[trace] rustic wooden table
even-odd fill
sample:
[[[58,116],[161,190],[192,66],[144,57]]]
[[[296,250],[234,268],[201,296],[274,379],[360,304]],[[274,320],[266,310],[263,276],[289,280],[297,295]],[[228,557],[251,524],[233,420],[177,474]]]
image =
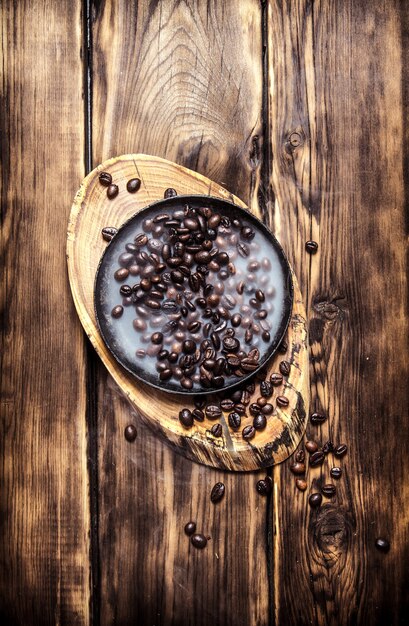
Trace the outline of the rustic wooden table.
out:
[[[2,99],[1,110],[3,294],[1,477],[1,620],[3,624],[86,624],[197,625],[400,624],[409,614],[408,474],[408,337],[406,321],[405,220],[408,198],[409,4],[401,0],[263,0],[18,1],[2,1]],[[65,253],[66,225],[73,197],[84,174],[107,157],[135,152],[159,155],[199,171],[231,190],[262,215],[282,243],[300,281],[310,322],[311,404],[330,416],[322,428],[308,427],[310,437],[347,442],[349,449],[336,498],[314,512],[306,505],[307,493],[296,492],[288,461],[271,469],[275,491],[269,499],[259,497],[254,487],[261,474],[229,474],[192,463],[172,451],[138,422],[116,391],[83,334],[68,288]],[[205,551],[193,550],[181,529],[193,516],[212,538]],[[220,478],[228,493],[223,506],[209,506],[209,488]],[[124,426],[135,421],[139,435],[132,445],[123,438]],[[383,554],[373,546],[377,535],[391,540],[390,553]],[[319,241],[319,254],[310,258],[303,249],[306,239]],[[320,470],[309,479],[319,484]]]

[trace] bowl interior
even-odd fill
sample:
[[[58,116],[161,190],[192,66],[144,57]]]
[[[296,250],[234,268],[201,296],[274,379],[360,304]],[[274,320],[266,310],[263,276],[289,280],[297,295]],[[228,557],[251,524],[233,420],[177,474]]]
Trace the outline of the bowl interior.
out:
[[[137,213],[122,225],[105,250],[97,270],[94,289],[94,301],[96,317],[101,335],[106,345],[119,364],[143,382],[166,392],[191,395],[206,394],[231,389],[253,377],[271,358],[285,333],[291,316],[293,297],[293,287],[290,267],[281,247],[271,232],[251,213],[227,201],[207,196],[177,196],[151,204]],[[221,280],[218,272],[210,272],[206,279],[210,284],[222,283],[226,290],[222,300],[230,290],[238,299],[236,286],[241,280],[244,284],[244,296],[247,302],[253,298],[261,280],[262,288],[266,294],[266,303],[258,306],[270,307],[266,321],[269,326],[270,337],[268,341],[261,340],[262,328],[252,341],[244,343],[244,330],[239,330],[243,335],[241,342],[246,351],[256,347],[260,352],[259,364],[256,370],[247,373],[239,379],[233,376],[226,376],[222,389],[213,388],[205,389],[198,382],[194,382],[192,389],[184,389],[176,378],[161,382],[156,368],[157,360],[151,356],[142,356],[142,351],[158,349],[151,345],[150,336],[155,332],[161,332],[168,320],[168,315],[161,310],[149,311],[149,318],[143,317],[135,305],[124,306],[128,302],[119,292],[121,285],[126,284],[131,287],[141,281],[141,276],[128,276],[122,283],[115,280],[114,273],[121,266],[118,260],[126,251],[125,245],[133,243],[136,235],[142,232],[145,221],[164,213],[172,215],[176,211],[182,209],[187,205],[192,208],[209,207],[215,212],[230,219],[240,219],[242,223],[255,231],[255,238],[250,242],[246,242],[250,256],[242,257],[238,252],[234,237],[240,239],[235,231],[223,233],[219,226],[219,232],[227,245],[226,251],[235,250],[237,274]],[[111,313],[114,306],[123,305],[123,313],[119,319],[114,318]],[[258,310],[250,308],[250,312],[242,314],[243,319],[250,318],[253,324]],[[165,334],[163,348],[169,349],[173,342],[171,334]],[[203,311],[198,310],[193,314],[204,324],[207,320],[200,319]],[[139,324],[144,331],[135,331],[134,320]],[[195,293],[192,302],[202,294]],[[255,270],[249,269],[250,262],[254,264]],[[147,233],[149,238],[154,238],[153,233]],[[180,290],[190,288],[185,284]]]

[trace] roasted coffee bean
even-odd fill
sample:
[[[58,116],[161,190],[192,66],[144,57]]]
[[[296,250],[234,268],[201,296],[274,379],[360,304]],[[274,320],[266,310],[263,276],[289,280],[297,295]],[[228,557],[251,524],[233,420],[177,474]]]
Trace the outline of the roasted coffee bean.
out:
[[[214,332],[218,333],[224,331],[227,326],[227,321],[225,320],[221,320],[214,328]]]
[[[134,239],[134,244],[139,248],[143,247],[148,242],[148,238],[146,234],[142,233],[140,233],[136,235]]]
[[[321,505],[322,501],[322,495],[319,493],[314,493],[309,496],[309,505],[313,508],[317,508]]]
[[[119,190],[118,186],[114,184],[110,184],[107,189],[107,195],[108,199],[113,199],[118,195],[119,191]]]
[[[203,397],[202,397],[199,396],[194,398],[194,403],[196,408],[202,409],[205,407],[206,403],[206,399]]]
[[[248,245],[244,243],[240,242],[238,242],[236,246],[238,254],[243,258],[245,258],[249,256],[250,251]]]
[[[152,334],[151,338],[151,342],[156,345],[158,345],[162,343],[164,338],[163,334],[160,332],[156,332]]]
[[[234,406],[234,404],[232,400],[230,399],[225,399],[221,401],[221,406],[222,410],[227,412],[232,410]]]
[[[263,341],[268,342],[271,340],[271,336],[270,333],[266,330],[264,330],[261,335]]]
[[[175,300],[169,299],[163,301],[162,305],[162,309],[166,312],[174,312],[178,310],[178,306]]]
[[[239,403],[241,400],[242,391],[240,390],[236,390],[231,394],[231,398],[234,403]]]
[[[252,261],[250,261],[247,266],[248,271],[251,272],[257,271],[260,267],[260,263],[258,261],[254,260]]]
[[[348,449],[346,444],[340,444],[334,448],[334,455],[339,458],[340,457],[344,456],[347,452]]]
[[[192,521],[190,521],[185,525],[184,530],[185,534],[189,536],[194,534],[196,530],[196,523]]]
[[[322,452],[323,450],[324,454],[327,454],[333,451],[334,450],[334,446],[333,442],[329,440],[322,446]]]
[[[245,332],[245,343],[247,344],[251,344],[253,339],[253,332],[249,329],[248,328]]]
[[[321,487],[321,489],[322,493],[325,497],[330,498],[334,497],[336,493],[336,489],[335,485],[331,484],[326,484]]]
[[[315,451],[317,452],[312,453],[309,459],[309,463],[310,467],[316,467],[322,465],[325,459],[325,455],[321,450]]]
[[[245,286],[243,281],[240,281],[236,286],[236,290],[239,295],[242,295],[244,291],[244,286]]]
[[[305,443],[305,447],[310,454],[312,454],[318,451],[318,445],[316,442],[309,440]]]
[[[172,268],[175,268],[179,266],[183,263],[183,261],[181,257],[169,257],[167,260],[167,265]]]
[[[273,413],[274,408],[272,404],[268,403],[263,406],[262,409],[262,413],[265,415],[269,415]]]
[[[256,309],[260,307],[260,303],[257,299],[253,298],[252,297],[249,301],[249,303],[252,308],[256,308]]]
[[[306,468],[305,464],[301,462],[296,462],[289,466],[292,473],[296,475],[300,475],[305,474]]]
[[[137,436],[137,432],[136,427],[132,424],[128,424],[130,425],[127,425],[124,431],[124,435],[126,440],[131,443],[135,440]]]
[[[218,389],[220,389],[224,386],[225,382],[224,378],[221,376],[215,376],[213,380],[213,382],[214,386]]]
[[[216,229],[220,223],[221,219],[221,215],[216,213],[214,214],[208,218],[208,228],[212,229]]]
[[[256,290],[255,295],[256,299],[260,302],[264,302],[265,300],[265,295],[263,291],[259,289],[260,290]]]
[[[99,183],[105,187],[109,187],[112,183],[112,177],[110,173],[105,172],[101,172],[99,175]]]
[[[277,373],[272,373],[270,377],[270,382],[271,382],[273,386],[280,386],[283,382],[283,377],[281,374]]]
[[[273,392],[273,388],[271,382],[266,381],[262,381],[260,384],[260,392],[263,397],[268,398],[272,396]]]
[[[218,482],[213,486],[210,497],[212,503],[216,503],[218,502],[224,497],[225,493],[225,486],[222,482]]]
[[[239,413],[239,415],[244,416],[246,412],[246,407],[241,402],[235,404],[235,412]]]
[[[160,214],[159,214],[153,218],[153,223],[156,224],[164,222],[170,219],[170,216],[166,213],[162,213]]]
[[[262,408],[263,407],[267,404],[267,399],[264,397],[258,397],[256,403],[257,401],[257,405]]]
[[[222,266],[224,266],[228,265],[230,260],[229,255],[225,252],[219,252],[217,255],[216,259],[218,263]]]
[[[307,241],[305,245],[306,251],[310,254],[314,254],[317,252],[318,248],[318,243],[314,241],[310,240],[311,241]]]
[[[246,372],[253,372],[258,366],[258,362],[249,358],[244,358],[243,360],[242,358],[240,365],[242,369]]]
[[[205,416],[203,410],[200,408],[196,407],[192,412],[193,417],[196,421],[201,422],[203,422]]]
[[[277,352],[281,353],[279,354],[284,354],[287,352],[288,348],[288,344],[284,339],[279,345],[277,349]]]
[[[111,316],[116,319],[121,317],[123,313],[123,307],[119,305],[118,305],[114,307],[111,312]]]
[[[207,305],[213,308],[218,306],[220,302],[220,297],[216,294],[211,294],[207,299]]]
[[[253,422],[253,426],[255,430],[262,430],[266,427],[267,423],[266,417],[262,414],[259,414],[254,417]]]
[[[205,411],[206,417],[211,420],[218,419],[221,417],[222,413],[220,406],[213,404],[211,404],[206,406]]]
[[[191,542],[194,547],[198,549],[203,549],[206,547],[207,543],[207,539],[204,535],[200,533],[196,533],[191,536]]]
[[[118,261],[123,267],[126,267],[133,263],[134,257],[134,255],[130,253],[125,252],[119,256]]]
[[[282,375],[284,376],[288,376],[290,373],[290,364],[286,361],[281,361],[279,365],[279,369]]]
[[[233,327],[237,327],[240,326],[242,318],[243,317],[239,314],[237,313],[233,315],[231,319],[231,323]]]
[[[247,440],[246,441],[250,440],[254,438],[256,432],[254,426],[250,425],[248,425],[243,429],[242,434],[243,439]]]
[[[130,193],[134,193],[138,191],[141,185],[141,180],[138,178],[133,178],[128,181],[126,187],[128,192]]]
[[[387,539],[381,538],[380,537],[376,539],[375,543],[375,547],[380,551],[386,553],[390,550],[390,543]]]
[[[240,343],[236,338],[231,336],[228,336],[223,339],[223,345],[226,350],[230,352],[236,352],[240,347]]]
[[[139,349],[135,351],[137,352],[135,353],[138,358],[144,358],[146,355],[146,351],[143,349]]]
[[[295,461],[303,463],[305,460],[305,454],[304,450],[301,449],[297,451],[295,455]]]
[[[161,308],[161,304],[156,300],[155,299],[147,298],[145,301],[145,305],[151,309],[155,309],[157,310]]]
[[[179,284],[183,284],[183,283],[185,279],[184,275],[178,270],[174,270],[169,274],[171,274],[171,278],[174,283]]]
[[[214,373],[215,377],[217,377],[221,375],[224,371],[226,363],[226,360],[222,357],[221,357],[216,360],[216,361],[214,369]]]
[[[256,484],[256,489],[259,494],[263,496],[268,496],[272,491],[273,485],[271,477],[267,476],[266,475],[265,479],[259,480]]]
[[[201,328],[201,323],[197,321],[193,321],[195,322],[190,322],[187,327],[190,332],[193,333],[193,334],[198,332]]]
[[[326,419],[326,415],[323,414],[318,412],[315,412],[310,415],[310,422],[315,425],[319,425],[325,422],[327,418]]]
[[[304,491],[306,490],[308,485],[307,484],[306,480],[298,478],[295,481],[296,486],[300,491]]]
[[[161,372],[160,373],[159,377],[161,381],[165,381],[170,379],[172,377],[173,373],[171,369],[170,368],[166,368]]]
[[[104,240],[107,241],[111,241],[114,236],[118,231],[116,228],[112,227],[104,227],[101,232]]]
[[[214,424],[210,430],[213,435],[213,436],[218,438],[222,436],[223,430],[222,425],[219,423],[215,424]]]
[[[133,319],[133,326],[135,330],[139,332],[143,332],[147,330],[147,323],[145,320],[137,318],[139,319]]]
[[[228,418],[228,422],[231,428],[235,430],[239,429],[240,428],[241,422],[241,417],[238,413],[234,411],[229,414]]]
[[[278,396],[276,399],[277,405],[281,407],[285,407],[289,405],[289,401],[287,397],[283,396]]]
[[[186,389],[192,389],[193,385],[192,379],[185,377],[183,378],[182,378],[180,382],[182,386]]]
[[[182,409],[179,413],[179,419],[183,426],[188,428],[192,426],[193,424],[193,418],[192,413],[189,409],[185,408],[186,409]]]
[[[118,281],[122,281],[126,279],[128,277],[129,273],[128,269],[124,268],[120,268],[122,269],[118,269],[114,274],[114,278]]]
[[[261,309],[254,314],[254,318],[258,320],[263,320],[267,317],[268,313],[267,310],[263,309]]]
[[[341,477],[342,473],[342,469],[341,467],[333,466],[335,467],[331,468],[330,473],[331,477],[335,479],[339,479]]]
[[[177,193],[175,189],[173,188],[169,188],[165,190],[164,194],[164,198],[166,199],[177,196]]]
[[[261,413],[261,409],[260,405],[256,403],[252,403],[251,405],[250,403],[249,410],[250,414],[253,416],[259,415]]]
[[[169,351],[167,350],[162,350],[158,353],[157,358],[160,361],[168,360],[167,359],[169,355]]]

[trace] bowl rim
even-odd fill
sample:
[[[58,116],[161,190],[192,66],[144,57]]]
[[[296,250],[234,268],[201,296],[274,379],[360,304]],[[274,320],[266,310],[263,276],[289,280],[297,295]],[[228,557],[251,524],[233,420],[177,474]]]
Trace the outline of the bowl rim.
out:
[[[203,396],[222,393],[227,391],[231,392],[247,383],[257,375],[269,362],[275,354],[287,331],[291,319],[294,299],[294,287],[291,267],[282,247],[278,240],[269,228],[247,208],[238,205],[231,201],[215,196],[199,194],[184,194],[161,199],[152,202],[136,212],[120,225],[117,231],[105,248],[98,263],[94,281],[93,298],[94,312],[99,333],[106,347],[117,363],[126,371],[142,383],[167,394],[187,396]],[[135,219],[155,208],[177,204],[187,204],[200,199],[211,204],[228,205],[229,211],[233,209],[245,213],[247,219],[258,227],[274,247],[278,255],[281,268],[283,272],[284,294],[284,311],[275,338],[273,347],[271,342],[265,358],[256,369],[234,382],[220,388],[200,389],[173,389],[166,386],[166,381],[154,381],[142,376],[133,369],[123,362],[111,345],[109,339],[104,332],[102,325],[105,315],[101,309],[102,305],[98,300],[97,296],[99,292],[98,285],[101,278],[101,269],[108,252],[115,242],[121,232]]]

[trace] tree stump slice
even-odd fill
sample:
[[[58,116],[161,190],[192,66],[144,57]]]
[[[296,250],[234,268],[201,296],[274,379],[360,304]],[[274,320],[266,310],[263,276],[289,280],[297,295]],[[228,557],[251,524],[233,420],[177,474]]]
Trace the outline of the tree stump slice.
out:
[[[252,471],[278,463],[286,459],[296,448],[304,432],[308,413],[309,387],[309,366],[306,316],[299,287],[294,273],[294,304],[287,335],[288,348],[286,354],[276,354],[269,363],[268,374],[279,371],[279,363],[285,359],[290,365],[290,374],[280,387],[275,387],[273,396],[269,401],[275,406],[273,414],[268,417],[266,429],[258,432],[251,442],[244,441],[241,432],[245,425],[252,423],[252,417],[243,417],[241,428],[236,433],[227,425],[227,412],[222,415],[223,437],[215,438],[210,431],[214,421],[195,422],[191,430],[184,429],[177,418],[182,407],[193,408],[193,398],[162,393],[140,382],[120,366],[108,351],[99,333],[94,315],[93,292],[95,276],[101,256],[107,244],[101,236],[101,229],[108,226],[118,228],[133,215],[147,205],[162,198],[166,189],[173,186],[179,195],[198,194],[220,197],[247,209],[242,201],[224,188],[204,176],[169,161],[156,157],[140,154],[120,156],[107,160],[92,171],[83,181],[75,197],[69,220],[67,243],[67,256],[70,285],[78,315],[90,341],[112,377],[139,416],[156,434],[164,439],[178,452],[195,461],[211,466],[234,471]],[[107,200],[106,189],[99,183],[98,176],[103,171],[109,172],[119,188],[119,195],[113,200]],[[127,193],[126,182],[135,177],[142,179],[140,190],[135,194]],[[277,407],[276,400],[278,395],[286,396],[290,402],[286,408]],[[257,385],[251,402],[255,402],[259,394]]]

